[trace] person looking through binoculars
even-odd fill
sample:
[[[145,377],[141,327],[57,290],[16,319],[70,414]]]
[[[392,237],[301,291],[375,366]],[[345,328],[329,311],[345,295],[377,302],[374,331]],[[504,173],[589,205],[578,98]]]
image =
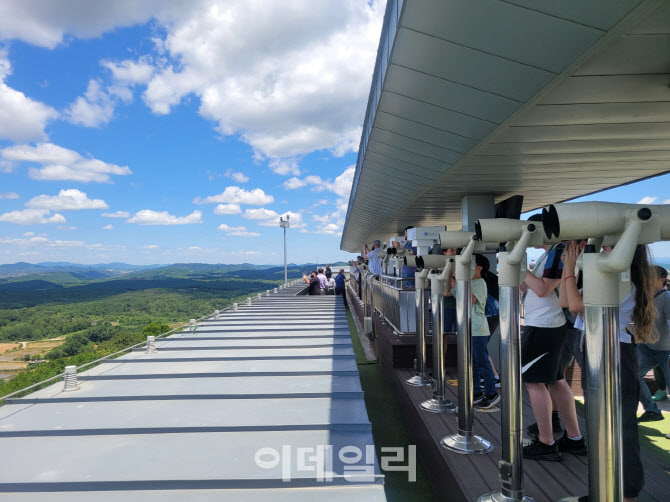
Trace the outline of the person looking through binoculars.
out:
[[[488,265],[488,261],[482,254],[474,254],[475,264],[475,272],[471,281],[472,306],[471,319],[472,352],[473,364],[473,388],[474,398],[473,402],[475,410],[484,410],[495,406],[500,400],[500,396],[495,389],[495,377],[489,359],[488,349],[489,329],[485,311],[488,293],[486,284],[481,275]],[[444,297],[450,297],[454,296],[458,298],[461,293],[457,287],[455,279],[453,276],[447,283]],[[484,392],[482,393],[480,377],[484,379]]]
[[[568,324],[555,290],[561,282],[562,272],[561,255],[563,251],[563,245],[544,245],[545,252],[537,261],[534,268],[527,275],[522,286],[525,315],[521,336],[521,347],[524,383],[529,395],[533,412],[537,421],[538,437],[523,449],[523,457],[528,459],[558,461],[561,456],[561,451],[582,455],[586,455],[586,444],[578,426],[574,397],[571,389],[565,380],[561,363],[561,356],[566,339]],[[555,441],[553,436],[552,415],[552,399],[556,404],[566,426],[566,431],[561,439]]]
[[[373,274],[377,275],[381,275],[382,273],[381,263],[382,259],[381,248],[381,240],[374,240],[372,246],[372,250],[369,250],[368,246],[364,244],[363,253],[363,258],[368,261],[369,271]]]
[[[635,502],[645,482],[640,453],[637,411],[640,390],[639,368],[635,344],[652,344],[658,340],[658,334],[654,329],[656,310],[654,296],[657,290],[658,278],[655,270],[650,263],[649,251],[646,245],[637,245],[630,268],[630,289],[619,307],[619,338],[620,376],[619,380],[621,397],[623,486],[625,502]],[[570,282],[576,282],[575,274],[569,274],[564,278],[568,284],[566,288],[570,311],[583,316],[584,308],[582,297],[575,285],[570,286]],[[570,260],[566,259],[566,265],[576,262],[575,250],[571,249],[568,253]],[[603,245],[603,252],[610,252],[613,248]],[[589,499],[580,496],[580,502]]]

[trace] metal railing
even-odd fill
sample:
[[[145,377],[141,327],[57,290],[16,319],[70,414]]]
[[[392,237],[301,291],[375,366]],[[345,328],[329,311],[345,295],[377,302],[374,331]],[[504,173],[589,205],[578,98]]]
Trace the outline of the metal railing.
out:
[[[5,405],[5,400],[12,397],[23,393],[30,390],[35,389],[53,381],[65,379],[70,374],[65,371],[54,376],[8,394],[0,397],[0,406]],[[98,364],[104,361],[121,355],[136,348],[147,345],[148,341],[145,340],[138,343],[79,366],[76,369],[77,373],[85,369]],[[178,326],[166,332],[156,336],[156,338],[164,338],[191,325],[191,321]],[[201,317],[195,320],[196,323],[216,316],[216,312]],[[233,310],[233,305],[220,310],[218,314],[228,311]]]
[[[371,282],[371,302],[373,307],[394,329],[397,333],[406,333],[415,332],[415,319],[416,313],[414,288],[406,288],[405,285],[407,278],[402,278],[394,276],[382,275],[376,277],[379,279]]]

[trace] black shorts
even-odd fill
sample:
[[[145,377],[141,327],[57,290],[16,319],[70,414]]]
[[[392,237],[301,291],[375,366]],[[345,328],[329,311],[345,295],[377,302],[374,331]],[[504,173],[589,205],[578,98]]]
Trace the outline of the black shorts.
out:
[[[567,333],[568,324],[555,328],[549,328],[529,326],[523,326],[521,334],[521,353],[522,367],[536,360],[522,375],[523,381],[527,383],[537,383],[552,384],[559,380],[564,379],[563,368],[561,364],[561,356]]]

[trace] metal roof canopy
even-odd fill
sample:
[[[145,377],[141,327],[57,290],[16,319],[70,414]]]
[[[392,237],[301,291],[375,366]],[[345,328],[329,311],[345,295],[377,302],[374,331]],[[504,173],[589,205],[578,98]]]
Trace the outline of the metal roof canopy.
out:
[[[670,142],[670,0],[564,0],[558,3],[551,0],[426,0],[414,2],[388,0],[341,246],[341,250],[358,251],[364,242],[396,234],[406,226],[448,225],[451,230],[461,228],[461,197],[470,194],[494,194],[496,202],[517,194],[524,195],[524,211],[669,172]]]

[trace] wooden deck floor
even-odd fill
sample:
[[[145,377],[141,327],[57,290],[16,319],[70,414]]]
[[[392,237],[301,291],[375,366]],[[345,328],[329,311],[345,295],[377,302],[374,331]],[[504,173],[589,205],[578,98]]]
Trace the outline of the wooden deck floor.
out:
[[[443,483],[438,489],[441,493],[449,485],[459,490],[450,491],[450,500],[463,500],[474,501],[482,494],[500,489],[498,463],[501,458],[500,428],[501,412],[475,413],[474,432],[492,442],[496,448],[492,453],[485,455],[462,455],[451,452],[439,446],[441,437],[458,432],[457,416],[450,414],[436,414],[419,411],[419,403],[431,397],[431,388],[407,386],[404,382],[414,374],[413,370],[402,368],[393,369],[392,386],[408,420],[413,421],[407,425],[416,435],[420,457],[422,447],[433,454],[421,459],[432,480]],[[553,501],[568,495],[582,495],[587,493],[587,458],[564,454],[562,462],[524,461],[524,479],[526,495],[533,497],[536,502]],[[651,452],[643,450],[642,455],[646,478],[644,491],[639,497],[640,502],[670,501],[670,465],[664,465]],[[523,427],[535,421],[526,394],[523,409]],[[448,398],[457,403],[457,387],[448,385]],[[456,368],[447,368],[447,379],[456,379]],[[585,430],[584,418],[580,416],[580,427]],[[431,439],[434,445],[428,444]]]

